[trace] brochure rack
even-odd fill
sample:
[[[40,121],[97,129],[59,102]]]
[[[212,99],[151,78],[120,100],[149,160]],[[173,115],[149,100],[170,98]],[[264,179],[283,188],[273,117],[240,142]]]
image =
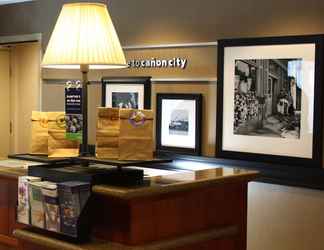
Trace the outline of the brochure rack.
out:
[[[70,234],[62,232],[57,232],[48,230],[45,228],[39,228],[30,224],[26,224],[19,221],[18,222],[18,223],[31,227],[33,230],[41,232],[45,232],[50,235],[57,238],[63,239],[70,242],[80,243],[88,241],[91,234],[91,223],[90,216],[91,206],[92,202],[91,201],[93,198],[91,194],[85,204],[76,220],[76,229],[75,234]]]

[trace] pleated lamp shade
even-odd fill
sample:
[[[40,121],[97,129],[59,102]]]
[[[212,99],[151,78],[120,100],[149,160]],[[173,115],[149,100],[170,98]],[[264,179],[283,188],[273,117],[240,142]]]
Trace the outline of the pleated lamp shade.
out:
[[[62,9],[48,44],[42,63],[42,67],[59,68],[80,68],[80,65],[89,65],[90,69],[122,68],[127,66],[124,54],[118,37],[112,21],[107,9],[106,5],[98,3],[74,3],[63,5]]]

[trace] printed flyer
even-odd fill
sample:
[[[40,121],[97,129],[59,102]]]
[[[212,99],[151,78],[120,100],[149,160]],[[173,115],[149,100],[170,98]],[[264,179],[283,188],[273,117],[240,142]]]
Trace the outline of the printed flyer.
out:
[[[74,84],[68,81],[66,89],[65,90],[65,109],[66,131],[66,139],[73,140],[77,140],[81,142],[82,142],[82,133],[83,125],[82,127],[83,122],[82,109],[82,89],[79,81]]]

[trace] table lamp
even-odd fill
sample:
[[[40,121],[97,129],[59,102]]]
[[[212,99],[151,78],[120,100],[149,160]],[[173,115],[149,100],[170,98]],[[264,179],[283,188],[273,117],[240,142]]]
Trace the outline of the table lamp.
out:
[[[82,73],[82,104],[83,126],[81,152],[81,156],[85,156],[89,155],[88,146],[88,119],[87,110],[88,102],[87,97],[88,75],[89,69],[127,68],[127,65],[123,51],[112,21],[105,4],[95,3],[72,3],[68,4],[64,4],[50,38],[42,63],[42,67],[48,68],[73,69],[80,69]]]

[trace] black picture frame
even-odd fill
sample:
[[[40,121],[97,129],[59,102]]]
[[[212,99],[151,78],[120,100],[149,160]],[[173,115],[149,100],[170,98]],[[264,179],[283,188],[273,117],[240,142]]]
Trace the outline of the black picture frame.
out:
[[[144,109],[151,109],[151,77],[149,76],[143,76],[137,77],[139,76],[136,76],[132,77],[102,77],[102,98],[101,105],[106,108],[106,90],[107,86],[114,84],[114,85],[133,84],[137,84],[135,85],[142,84],[144,87],[144,99],[143,101],[144,105]]]
[[[323,160],[322,157],[323,151],[323,147],[322,143],[323,139],[323,100],[323,73],[324,39],[324,35],[307,35],[303,36],[295,36],[273,37],[254,38],[232,39],[226,39],[218,41],[218,67],[217,72],[218,76],[217,95],[216,146],[216,158],[223,158],[261,162],[283,164],[288,166],[321,168]],[[296,44],[315,44],[315,68],[314,91],[314,108],[313,131],[313,137],[312,158],[307,158],[286,156],[266,154],[249,153],[223,150],[223,134],[224,130],[223,125],[223,104],[226,93],[224,93],[224,52],[225,48],[232,47],[267,45],[293,45]]]
[[[167,93],[157,93],[156,102],[156,149],[158,153],[169,153],[193,155],[197,156],[201,155],[201,143],[202,121],[202,94],[189,94]],[[193,148],[162,146],[161,137],[162,132],[161,129],[162,116],[163,112],[162,101],[166,99],[173,100],[191,100],[195,101],[195,109],[196,113],[195,115],[196,119],[195,124],[196,131],[195,132],[195,147]]]

